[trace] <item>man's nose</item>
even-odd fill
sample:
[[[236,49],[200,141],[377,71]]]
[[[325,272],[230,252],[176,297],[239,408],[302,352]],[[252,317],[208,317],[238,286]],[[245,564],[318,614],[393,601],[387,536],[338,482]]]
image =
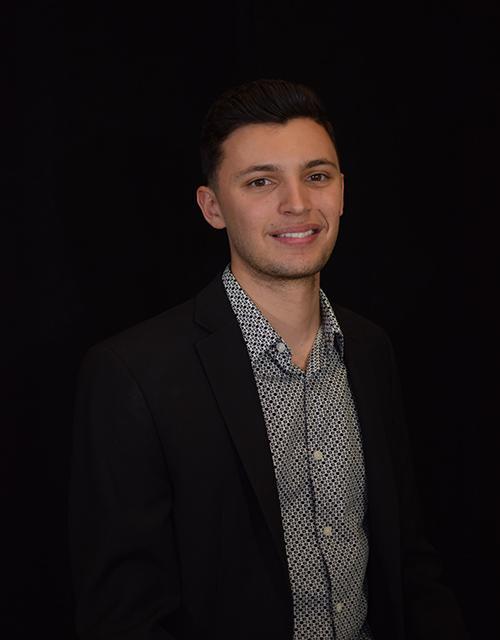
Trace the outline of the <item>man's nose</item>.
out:
[[[301,214],[311,209],[310,196],[306,185],[299,179],[292,179],[283,183],[281,193],[280,212],[284,213]]]

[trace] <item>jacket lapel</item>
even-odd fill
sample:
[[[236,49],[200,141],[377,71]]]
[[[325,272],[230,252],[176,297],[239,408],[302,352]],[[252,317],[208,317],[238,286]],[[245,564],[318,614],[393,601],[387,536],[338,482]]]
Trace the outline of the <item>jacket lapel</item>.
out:
[[[355,333],[341,310],[333,306],[344,336],[344,357],[350,386],[356,404],[363,443],[368,504],[368,522],[370,541],[370,559],[368,569],[371,588],[369,590],[371,600],[378,603],[373,608],[378,610],[387,605],[387,600],[399,608],[401,604],[400,531],[398,502],[391,459],[386,434],[388,422],[393,420],[392,409],[387,399],[391,397],[390,390],[384,386],[389,384],[389,370],[387,378],[381,374],[384,370],[380,360],[380,349],[370,349],[369,341],[362,341]],[[381,585],[388,591],[384,594]]]
[[[247,349],[239,326],[228,299],[219,273],[195,298],[194,320],[210,332],[196,343],[196,348],[228,429],[268,526],[288,584],[288,569],[278,492],[266,427]]]

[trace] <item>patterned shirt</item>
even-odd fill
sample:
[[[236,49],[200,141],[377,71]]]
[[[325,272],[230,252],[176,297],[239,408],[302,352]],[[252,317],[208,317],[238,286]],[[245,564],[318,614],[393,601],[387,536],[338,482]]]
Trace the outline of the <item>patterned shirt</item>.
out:
[[[321,323],[304,371],[292,362],[290,349],[235,278],[228,263],[222,275],[225,290],[240,326],[249,354],[266,425],[278,490],[294,609],[294,640],[373,640],[366,618],[367,614],[367,588],[366,571],[368,552],[364,458],[356,410],[349,386],[343,358],[343,336],[327,296],[320,288]]]

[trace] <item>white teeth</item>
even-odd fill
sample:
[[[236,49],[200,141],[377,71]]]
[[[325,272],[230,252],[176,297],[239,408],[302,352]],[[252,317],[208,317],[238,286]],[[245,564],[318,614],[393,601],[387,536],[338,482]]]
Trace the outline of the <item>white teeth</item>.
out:
[[[288,233],[280,234],[276,237],[282,237],[299,238],[303,238],[312,235],[314,232],[313,228],[305,232]]]

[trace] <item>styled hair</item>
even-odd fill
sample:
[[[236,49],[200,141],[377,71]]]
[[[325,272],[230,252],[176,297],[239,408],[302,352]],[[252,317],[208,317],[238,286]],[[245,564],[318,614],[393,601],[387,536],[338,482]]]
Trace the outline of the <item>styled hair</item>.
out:
[[[202,123],[200,139],[200,155],[203,178],[212,189],[217,189],[217,172],[223,160],[222,144],[231,133],[240,127],[250,124],[275,123],[285,124],[290,119],[300,117],[308,117],[324,127],[329,135],[338,154],[338,150],[333,128],[328,116],[325,106],[315,91],[306,85],[281,79],[260,78],[225,90],[213,103],[206,114]]]

